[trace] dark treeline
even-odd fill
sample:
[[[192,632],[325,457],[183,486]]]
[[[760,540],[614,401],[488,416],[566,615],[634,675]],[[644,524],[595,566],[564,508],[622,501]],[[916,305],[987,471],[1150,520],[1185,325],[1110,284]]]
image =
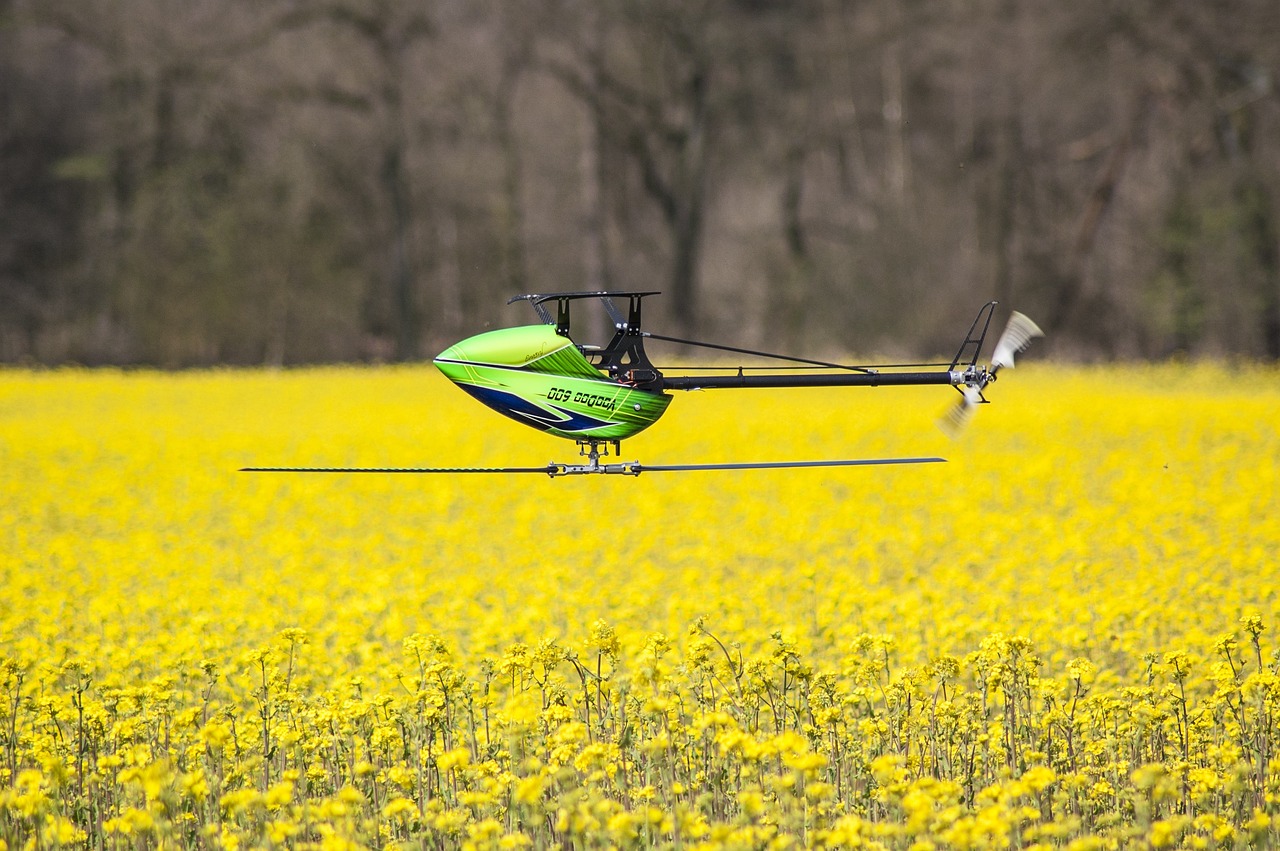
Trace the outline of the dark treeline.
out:
[[[1260,0],[385,0],[0,0],[0,362],[194,364],[421,358],[478,329],[531,320],[527,307],[503,304],[514,293],[579,289],[661,289],[650,324],[669,333],[810,352],[941,352],[954,346],[979,304],[990,297],[1035,316],[1050,334],[1049,351],[1063,357],[1280,356],[1280,2]]]

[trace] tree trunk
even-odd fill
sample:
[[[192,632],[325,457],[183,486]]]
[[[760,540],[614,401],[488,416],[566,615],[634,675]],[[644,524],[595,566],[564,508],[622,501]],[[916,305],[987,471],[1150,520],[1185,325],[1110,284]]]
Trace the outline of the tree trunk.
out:
[[[580,157],[581,198],[583,229],[583,275],[585,290],[608,291],[612,280],[606,231],[607,215],[603,188],[608,179],[605,169],[605,118],[602,106],[603,42],[604,35],[602,17],[593,4],[585,12],[591,17],[587,26],[587,86],[590,92],[584,101],[588,114]]]
[[[691,334],[696,325],[698,268],[701,253],[704,218],[706,167],[706,115],[707,85],[705,72],[698,70],[690,82],[690,98],[691,116],[684,144],[679,153],[674,191],[674,214],[671,219],[674,252],[671,279],[672,306],[677,324],[683,334]]]

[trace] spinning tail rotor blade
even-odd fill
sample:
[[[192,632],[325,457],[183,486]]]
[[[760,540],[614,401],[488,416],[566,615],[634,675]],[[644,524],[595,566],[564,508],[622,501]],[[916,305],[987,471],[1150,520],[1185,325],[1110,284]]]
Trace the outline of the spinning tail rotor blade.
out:
[[[1014,364],[1014,355],[1025,350],[1033,338],[1045,336],[1042,331],[1028,316],[1014,310],[1005,329],[997,343],[992,356],[992,374],[1006,366],[1012,368]]]
[[[961,397],[954,405],[947,410],[939,420],[939,427],[952,439],[958,438],[972,418],[975,410],[982,401],[980,391],[970,386],[960,386]]]

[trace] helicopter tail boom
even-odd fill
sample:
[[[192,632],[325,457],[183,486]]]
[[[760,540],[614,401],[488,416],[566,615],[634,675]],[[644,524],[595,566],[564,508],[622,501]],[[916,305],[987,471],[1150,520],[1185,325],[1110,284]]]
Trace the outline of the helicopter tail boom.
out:
[[[681,390],[754,387],[763,388],[947,385],[959,388],[976,388],[979,392],[993,379],[1003,361],[999,357],[990,368],[978,364],[978,357],[983,347],[998,303],[990,300],[980,308],[956,354],[949,364],[917,364],[849,366],[675,339],[647,333],[643,336],[748,354],[777,358],[795,362],[841,370],[837,372],[749,373],[741,366],[736,373],[698,376],[662,376],[661,383],[662,390]],[[925,367],[943,367],[944,370],[920,371]]]
[[[872,370],[863,372],[785,374],[745,374],[741,372],[729,375],[685,376],[662,377],[663,390],[687,390],[733,388],[791,388],[808,387],[949,385],[954,386],[965,384],[971,377],[968,370],[893,372],[881,372]]]

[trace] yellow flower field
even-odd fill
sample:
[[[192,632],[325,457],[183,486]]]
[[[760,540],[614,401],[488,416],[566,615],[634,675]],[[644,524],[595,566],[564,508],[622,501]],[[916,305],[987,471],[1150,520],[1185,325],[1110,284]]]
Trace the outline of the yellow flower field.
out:
[[[490,414],[426,366],[213,372],[0,371],[0,847],[786,848],[1273,847],[1280,842],[1280,370],[1196,365],[1072,368],[1030,364],[1003,375],[962,440],[951,443],[934,424],[956,395],[945,388],[746,391],[679,394],[660,425],[622,446],[623,457],[653,463],[942,454],[946,465],[567,478],[237,473],[242,465],[532,465],[573,459],[576,447]]]

